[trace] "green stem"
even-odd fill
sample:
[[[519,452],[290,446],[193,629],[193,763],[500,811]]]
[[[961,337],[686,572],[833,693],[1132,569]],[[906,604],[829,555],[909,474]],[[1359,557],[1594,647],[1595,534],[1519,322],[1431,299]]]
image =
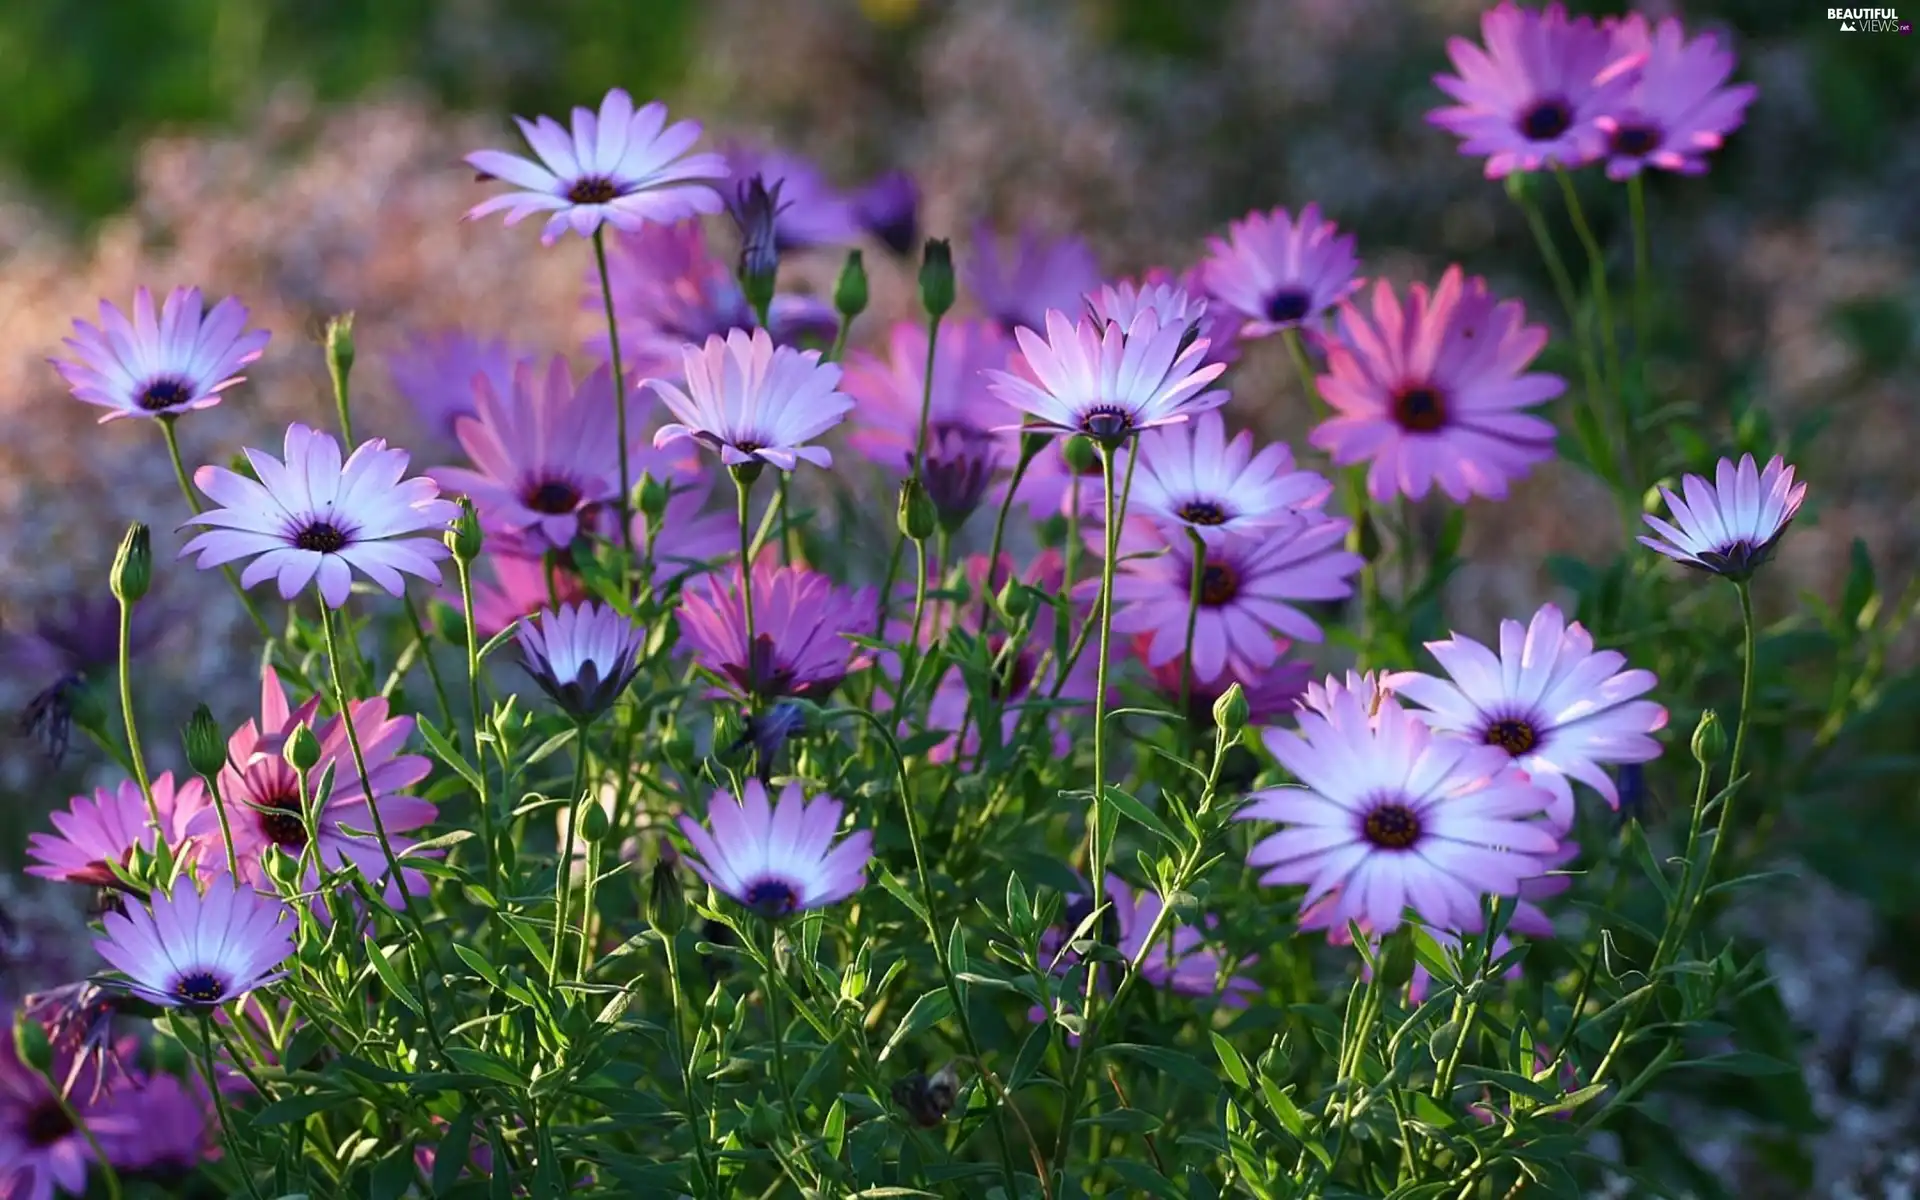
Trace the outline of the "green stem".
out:
[[[622,542],[626,557],[622,567],[623,587],[634,557],[631,514],[632,484],[629,459],[626,389],[614,302],[611,292],[604,226],[596,228],[592,240],[608,330],[610,359],[616,413],[620,483],[618,510]]]
[[[1611,404],[1607,405],[1607,412],[1596,412],[1596,417],[1612,416],[1618,428],[1621,478],[1624,492],[1637,492],[1637,482],[1631,465],[1633,433],[1624,398],[1622,364],[1612,306],[1605,255],[1588,222],[1570,174],[1562,167],[1556,166],[1555,173],[1560,184],[1572,224],[1589,262],[1590,286],[1593,292],[1605,361],[1604,375]]]
[[[240,880],[237,858],[237,852],[233,839],[227,805],[220,789],[217,774],[202,776],[215,807],[225,851],[230,879]]]
[[[853,318],[842,315],[838,324],[834,339],[824,361],[832,363],[839,363],[843,358]]]
[[[1652,296],[1651,292],[1652,276],[1650,257],[1650,231],[1647,220],[1643,175],[1635,172],[1627,184],[1633,249],[1634,278],[1633,289],[1633,327],[1639,386],[1642,392],[1640,400],[1644,404],[1651,350]]]
[[[1591,335],[1582,316],[1570,273],[1542,213],[1528,191],[1520,191],[1516,198],[1535,240],[1574,337],[1584,381],[1584,395],[1597,429],[1604,430],[1607,426],[1600,373]],[[1613,463],[1600,461],[1592,465],[1603,474],[1613,469]]]
[[[895,698],[895,713],[903,720],[910,716],[910,700],[908,691],[917,663],[921,631],[925,613],[928,584],[928,561],[924,539],[915,538],[913,542],[916,560],[915,573],[915,598],[909,637],[901,651],[901,674],[899,690]]]
[[[666,953],[673,1015],[669,1026],[670,1050],[677,1064],[687,1107],[687,1120],[706,1197],[716,1200],[721,1196],[719,1176],[711,1159],[704,1128],[704,1106],[698,1101],[694,1081],[694,1065],[689,1061],[682,1029],[688,1008],[682,983],[676,944],[678,930],[662,930],[663,945]]]
[[[327,355],[337,418],[346,449],[350,454],[355,445],[350,414],[350,385],[347,371],[341,369],[342,363],[335,358],[330,343]]]
[[[146,804],[150,820],[161,839],[166,838],[146,767],[134,713],[131,680],[129,669],[132,602],[122,599],[119,604],[118,641],[117,647],[119,695],[122,713],[134,775]]]
[[[492,806],[488,792],[485,759],[485,743],[482,739],[483,717],[480,701],[479,657],[470,561],[455,555],[455,565],[459,583],[464,618],[468,692],[473,733],[474,766],[479,780],[476,798],[487,878],[490,886],[497,889],[499,881],[496,876],[497,849],[493,824]]]
[[[789,494],[791,475],[782,471],[777,478],[776,502],[780,534],[780,548],[782,565],[791,566],[794,560],[793,539],[790,521]]]
[[[213,1100],[227,1153],[241,1177],[252,1200],[263,1199],[240,1152],[238,1143],[222,1092],[214,1063],[211,1013],[202,1011],[201,1018],[202,1065],[207,1085]]]
[[[453,729],[453,720],[449,699],[437,665],[433,657],[431,644],[423,622],[410,592],[403,592],[403,603],[410,625],[420,649],[419,654],[431,681],[445,728]]]
[[[554,946],[548,962],[548,983],[550,988],[556,985],[569,925],[570,894],[575,842],[583,810],[582,796],[585,791],[588,759],[588,723],[583,721],[576,724],[575,765],[568,805],[568,817],[562,851],[556,869],[554,935]]]
[[[161,428],[178,485],[192,513],[198,517],[204,510],[185,471],[174,427],[175,417],[163,416],[156,422]],[[241,583],[231,565],[223,565],[220,569],[263,638],[272,639],[272,630]]]
[[[917,430],[912,475],[915,480],[923,479],[929,427],[938,337],[941,321],[940,315],[932,315],[928,321],[928,345],[924,368],[922,401]]]
[[[1193,651],[1206,565],[1206,544],[1198,533],[1190,529],[1189,534],[1193,559],[1191,571],[1189,610],[1186,623],[1181,677],[1179,714],[1183,723],[1183,743],[1190,753],[1193,730],[1192,707]]]
[[[741,561],[740,566],[743,608],[747,653],[750,661],[754,653],[757,639],[752,591],[752,577],[750,511],[750,494],[753,480],[747,473],[747,468],[736,467],[731,472],[736,488]]]
[[[1372,556],[1368,556],[1360,572],[1361,606],[1360,638],[1363,649],[1358,666],[1367,669],[1380,606],[1380,597],[1378,573]],[[1369,518],[1369,498],[1363,466],[1341,468],[1336,465],[1334,473],[1341,506],[1358,530]],[[1312,364],[1298,329],[1289,326],[1281,332],[1305,394],[1316,413],[1324,418],[1333,412],[1319,391]]]
[[[1005,531],[1015,496],[1034,456],[1022,453],[1006,486],[1006,490],[996,516],[988,552],[988,576],[981,598],[980,630],[985,631],[992,608],[991,599],[995,591],[994,578],[998,568],[998,561],[1004,542]]]

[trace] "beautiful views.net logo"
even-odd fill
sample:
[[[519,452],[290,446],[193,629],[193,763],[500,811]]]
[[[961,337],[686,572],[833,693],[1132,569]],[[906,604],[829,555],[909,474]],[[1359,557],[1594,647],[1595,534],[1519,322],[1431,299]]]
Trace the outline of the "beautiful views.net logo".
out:
[[[1827,13],[1829,20],[1837,22],[1842,32],[1870,32],[1911,34],[1913,29],[1911,21],[1901,19],[1894,8],[1828,8]]]

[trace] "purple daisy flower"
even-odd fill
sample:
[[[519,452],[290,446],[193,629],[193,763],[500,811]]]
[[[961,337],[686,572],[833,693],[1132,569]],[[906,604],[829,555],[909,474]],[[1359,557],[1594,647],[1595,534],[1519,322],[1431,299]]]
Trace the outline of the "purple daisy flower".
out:
[[[982,312],[999,323],[1010,334],[1020,328],[1043,329],[1050,311],[1079,312],[1087,294],[1100,286],[1102,276],[1097,259],[1086,242],[1077,237],[1047,239],[1031,228],[1023,229],[1009,255],[1003,259],[992,227],[983,223],[974,232],[972,251],[962,266],[962,285]]]
[[[1261,725],[1294,711],[1305,693],[1312,675],[1311,664],[1285,657],[1294,644],[1284,637],[1273,638],[1274,664],[1259,669],[1230,654],[1221,673],[1210,680],[1190,679],[1190,704],[1185,715],[1199,727],[1212,728],[1214,703],[1237,683],[1248,703],[1248,724]],[[1154,691],[1175,710],[1181,699],[1184,671],[1178,655],[1156,666],[1150,663],[1152,635],[1135,636],[1132,645],[1133,654],[1146,666]]]
[[[649,383],[678,421],[661,427],[653,436],[656,449],[689,438],[718,453],[727,467],[767,462],[789,472],[802,460],[830,469],[833,457],[826,448],[806,443],[840,422],[855,402],[837,389],[841,375],[839,366],[822,362],[820,353],[775,346],[765,330],[734,331],[723,338],[714,335],[702,346],[686,346],[683,360],[685,389],[659,378]]]
[[[818,246],[842,246],[857,241],[863,229],[853,202],[830,184],[816,165],[804,157],[790,152],[734,145],[727,148],[725,159],[728,169],[727,196],[735,194],[757,177],[768,192],[778,191],[779,207],[775,221],[776,247],[782,251]]]
[[[1607,175],[1614,180],[1626,179],[1648,166],[1690,175],[1705,173],[1706,155],[1722,147],[1726,135],[1742,125],[1746,108],[1757,95],[1757,88],[1748,84],[1725,86],[1734,66],[1734,58],[1711,33],[1688,40],[1678,20],[1669,16],[1654,27],[1641,13],[1630,13],[1624,18],[1605,22],[1617,54],[1644,60],[1637,83],[1619,110],[1602,113],[1594,122],[1607,138]]]
[[[1608,137],[1597,122],[1602,115],[1621,112],[1633,89],[1644,56],[1622,53],[1610,32],[1586,16],[1570,19],[1561,3],[1552,3],[1539,13],[1508,2],[1482,14],[1484,49],[1460,37],[1449,38],[1447,50],[1458,75],[1435,75],[1433,83],[1459,104],[1430,111],[1427,121],[1462,138],[1461,154],[1486,155],[1485,174],[1489,179],[1556,166],[1574,169],[1594,162],[1606,152]]]
[[[649,225],[635,233],[622,232],[609,242],[610,276],[624,364],[638,378],[682,379],[684,345],[704,343],[709,337],[758,328],[758,320],[731,267],[709,252],[701,223],[691,220],[668,225]],[[812,338],[827,343],[837,332],[838,318],[831,305],[812,296],[774,295],[769,310],[770,334],[778,345],[796,345]],[[583,306],[598,316],[604,303],[597,272],[590,272]],[[606,360],[608,354],[606,333],[600,331],[588,338],[588,350]]]
[[[1081,513],[1096,511],[1103,502],[1101,467],[1097,454],[1086,455],[1084,469],[1078,469],[1066,451],[1072,439],[1054,438],[1034,456],[1020,481],[1017,496],[1035,520],[1045,521],[1057,515],[1072,515],[1077,483]]]
[[[97,789],[91,796],[74,795],[67,810],[50,814],[55,833],[34,833],[28,837],[27,852],[33,863],[25,868],[27,874],[46,879],[103,887],[123,888],[110,867],[127,864],[136,848],[152,853],[163,836],[178,857],[192,861],[196,847],[189,846],[191,822],[208,803],[203,781],[190,777],[177,788],[170,770],[150,780],[154,802],[160,813],[162,828],[154,829],[145,799],[135,781],[125,779],[117,787]]]
[[[637,671],[647,632],[637,623],[608,606],[594,603],[565,606],[537,614],[517,629],[525,669],[543,691],[577,722],[588,722],[607,710],[630,684]]]
[[[169,894],[153,893],[147,905],[133,905],[103,917],[105,937],[94,944],[110,965],[126,976],[125,987],[159,1006],[210,1010],[283,978],[281,966],[294,951],[294,922],[286,905],[249,887],[238,885],[231,876],[221,875],[209,881],[203,896],[186,877],[176,882]]]
[[[816,700],[828,695],[849,673],[868,664],[844,635],[872,632],[876,597],[872,588],[849,591],[835,587],[828,577],[800,566],[779,566],[765,559],[754,566],[752,583],[755,641],[750,648],[746,643],[746,619],[738,565],[728,580],[711,578],[683,598],[679,616],[683,634],[698,663],[733,683],[741,694],[764,699],[788,697]]]
[[[645,514],[634,514],[632,531],[635,548],[651,565],[655,593],[662,593],[670,586],[711,570],[717,562],[737,552],[737,527],[733,513],[705,510],[702,487],[674,490],[665,507],[657,534],[649,534]]]
[[[243,332],[249,311],[235,299],[225,298],[205,313],[199,289],[174,289],[156,319],[152,294],[144,286],[136,292],[131,321],[107,300],[100,301],[100,326],[76,319],[73,336],[63,341],[76,357],[72,360],[49,360],[67,382],[75,398],[109,410],[99,423],[127,417],[165,417],[218,404],[221,392],[245,379],[238,371],[260,358],[271,336],[266,330]]]
[[[590,599],[584,584],[576,573],[556,563],[552,572],[552,588],[550,593],[546,565],[541,559],[501,553],[487,553],[480,559],[486,570],[475,569],[472,580],[475,631],[483,638],[491,638],[515,623],[557,604],[576,604]],[[450,584],[442,587],[441,598],[459,613],[464,607],[458,588]]]
[[[1028,415],[1030,431],[1085,435],[1113,442],[1156,426],[1179,423],[1226,402],[1226,392],[1202,390],[1226,369],[1222,363],[1206,363],[1207,341],[1193,338],[1189,326],[1161,325],[1157,313],[1142,309],[1128,327],[1085,319],[1075,323],[1058,311],[1048,312],[1045,340],[1023,327],[1014,334],[1022,355],[1012,363],[1018,373],[988,371],[993,394]]]
[[[1509,482],[1553,456],[1554,426],[1526,409],[1561,395],[1566,382],[1557,376],[1525,370],[1548,340],[1545,327],[1526,324],[1521,302],[1495,300],[1482,278],[1465,279],[1454,265],[1432,292],[1416,282],[1404,308],[1388,282],[1375,284],[1371,316],[1351,301],[1341,308],[1343,339],[1330,344],[1328,370],[1317,382],[1334,415],[1313,430],[1308,439],[1342,466],[1369,460],[1368,485],[1372,498],[1382,501],[1400,493],[1419,500],[1435,485],[1457,503],[1476,495],[1504,499]]]
[[[1296,219],[1284,208],[1250,213],[1245,219],[1230,224],[1225,238],[1209,238],[1209,253],[1201,268],[1208,293],[1220,306],[1240,318],[1239,336],[1256,338],[1313,322],[1360,287],[1354,236],[1340,234],[1335,224],[1322,218],[1317,205],[1307,204]]]
[[[1681,482],[1685,500],[1663,486],[1661,492],[1674,523],[1649,515],[1644,518],[1658,537],[1640,536],[1639,542],[1682,564],[1742,581],[1767,561],[1804,500],[1808,485],[1795,482],[1795,470],[1776,454],[1761,472],[1750,454],[1743,455],[1737,466],[1728,457],[1719,460],[1713,485],[1699,475],[1687,474]]]
[[[1220,951],[1207,948],[1202,930],[1172,921],[1156,947],[1140,962],[1141,975],[1149,984],[1187,997],[1218,998],[1226,1007],[1243,1007],[1261,991],[1258,984],[1246,975],[1228,974]],[[1145,947],[1145,937],[1165,905],[1161,896],[1147,888],[1136,891],[1116,876],[1108,875],[1106,893],[1115,910],[1120,934],[1114,947],[1123,958],[1132,961]],[[1210,913],[1202,919],[1208,928],[1216,927],[1219,919]],[[1238,963],[1239,969],[1253,965],[1251,956]]]
[[[1499,748],[1433,734],[1422,720],[1386,697],[1370,716],[1358,694],[1332,686],[1334,716],[1302,712],[1298,731],[1267,730],[1263,737],[1268,750],[1303,786],[1257,791],[1236,818],[1282,823],[1286,828],[1257,842],[1247,859],[1268,885],[1306,885],[1303,909],[1338,892],[1328,920],[1337,927],[1356,917],[1381,936],[1397,930],[1409,906],[1429,926],[1455,930],[1476,928],[1482,895],[1515,895],[1523,880],[1539,875],[1559,842],[1538,819],[1552,801]]]
[[[281,597],[290,601],[315,578],[325,603],[336,609],[346,603],[355,568],[396,597],[405,590],[404,573],[439,583],[438,561],[450,554],[438,535],[459,513],[454,503],[439,498],[439,488],[430,477],[402,478],[409,455],[376,438],[361,444],[343,464],[336,439],[296,422],[285,431],[285,462],[257,449],[244,450],[258,481],[218,466],[202,466],[195,474],[195,485],[218,506],[185,522],[216,527],[191,539],[180,556],[198,553],[202,570],[253,557],[240,578],[246,588],[275,577]]]
[[[1652,671],[1625,670],[1626,656],[1614,651],[1594,651],[1592,638],[1578,622],[1568,624],[1558,607],[1548,603],[1539,609],[1526,628],[1513,619],[1501,622],[1498,655],[1481,643],[1458,635],[1426,645],[1450,677],[1445,679],[1410,671],[1389,675],[1383,685],[1427,710],[1418,714],[1437,731],[1500,748],[1555,798],[1550,814],[1556,828],[1565,831],[1573,821],[1572,779],[1589,784],[1617,809],[1620,800],[1613,781],[1600,764],[1649,761],[1660,754],[1660,745],[1649,735],[1667,725],[1667,710],[1655,703],[1638,698],[1658,684]]]
[[[620,472],[618,423],[610,371],[603,366],[576,385],[566,360],[556,355],[543,373],[532,360],[515,364],[510,391],[496,392],[489,381],[475,380],[476,415],[458,419],[456,433],[475,469],[448,466],[434,469],[430,476],[449,493],[466,495],[474,504],[486,529],[521,538],[535,553],[570,548],[590,509],[618,501]]]
[[[1369,671],[1364,673],[1348,670],[1344,676],[1329,675],[1322,681],[1309,681],[1300,702],[1301,707],[1331,721],[1337,721],[1353,710],[1344,701],[1350,695],[1358,700],[1357,710],[1371,723],[1376,717],[1384,700],[1391,697],[1393,691],[1386,685],[1387,673]]]
[[[686,815],[679,824],[698,856],[683,860],[711,886],[769,921],[832,905],[855,894],[864,886],[866,868],[872,856],[872,831],[858,829],[834,844],[844,807],[828,795],[805,802],[799,783],[788,783],[773,806],[759,780],[748,780],[738,798],[716,791],[709,804],[707,821],[711,832]]]
[[[726,162],[718,153],[687,154],[702,131],[695,120],[666,124],[667,108],[657,100],[636,110],[628,93],[616,87],[604,97],[598,114],[581,106],[573,110],[571,131],[545,115],[535,122],[514,118],[539,162],[501,151],[481,150],[465,158],[485,178],[498,178],[519,189],[486,200],[466,213],[468,221],[505,209],[509,226],[536,212],[551,212],[541,238],[549,246],[569,229],[590,237],[606,223],[624,231],[720,211],[722,199],[709,181],[726,177]]]
[[[904,477],[911,471],[924,396],[927,403],[929,443],[949,432],[990,443],[996,467],[1010,457],[1009,441],[988,414],[998,409],[990,400],[988,372],[1007,366],[1014,344],[994,323],[978,319],[955,318],[941,322],[929,396],[926,379],[928,336],[924,322],[895,322],[889,333],[887,358],[858,350],[850,356],[842,389],[859,404],[849,440],[852,447],[895,476]]]
[[[863,229],[897,255],[908,256],[918,247],[920,192],[912,176],[898,169],[888,171],[873,179],[852,197],[854,217]]]
[[[498,397],[512,393],[515,362],[521,357],[505,339],[483,340],[457,330],[411,338],[405,347],[388,357],[388,369],[394,388],[411,403],[425,426],[450,438],[455,437],[457,420],[477,414],[476,395],[479,380],[484,379]]]
[[[95,1158],[82,1133],[68,1117],[46,1077],[20,1060],[12,1036],[0,1041],[0,1195],[9,1200],[52,1200],[56,1193],[80,1196],[87,1192],[88,1163]],[[90,1124],[110,1098],[95,1087],[91,1069],[83,1066],[80,1078],[68,1089],[67,1102]],[[55,1078],[65,1079],[74,1066],[70,1055],[56,1052],[49,1067]]]
[[[204,1083],[197,1078],[185,1082],[167,1073],[132,1076],[107,1094],[100,1114],[88,1121],[111,1162],[119,1171],[153,1173],[192,1171],[202,1165],[216,1146],[217,1117]]]
[[[1220,413],[1207,412],[1183,425],[1155,429],[1141,436],[1136,446],[1139,462],[1128,513],[1151,518],[1167,532],[1170,542],[1190,531],[1211,545],[1239,535],[1256,534],[1277,525],[1286,525],[1320,509],[1332,492],[1332,483],[1314,472],[1297,470],[1288,446],[1274,442],[1253,453],[1253,433],[1243,430],[1229,442]]]
[[[1292,603],[1340,599],[1352,594],[1350,578],[1365,564],[1361,557],[1344,549],[1346,519],[1302,519],[1266,529],[1260,537],[1229,537],[1207,547],[1193,641],[1193,672],[1198,681],[1216,680],[1232,657],[1256,670],[1269,670],[1277,660],[1274,634],[1316,643],[1324,638],[1320,626]],[[1152,635],[1146,661],[1153,668],[1179,659],[1184,652],[1195,554],[1189,538],[1167,538],[1151,527],[1130,526],[1122,530],[1114,593],[1114,632]],[[1141,557],[1164,546],[1165,553]]]

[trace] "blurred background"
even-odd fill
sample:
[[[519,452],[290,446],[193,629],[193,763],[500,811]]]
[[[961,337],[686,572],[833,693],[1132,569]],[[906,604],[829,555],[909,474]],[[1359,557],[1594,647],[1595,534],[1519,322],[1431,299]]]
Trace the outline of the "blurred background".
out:
[[[977,221],[1087,236],[1112,275],[1193,262],[1205,236],[1250,209],[1315,202],[1358,239],[1368,275],[1430,279],[1456,260],[1564,329],[1520,214],[1447,135],[1424,124],[1449,35],[1477,38],[1478,4],[1457,0],[594,0],[9,0],[0,7],[0,60],[8,79],[0,147],[0,625],[23,630],[105,592],[105,570],[126,520],[151,521],[161,562],[176,550],[180,504],[157,432],[134,421],[96,428],[46,364],[74,318],[143,284],[240,295],[275,340],[235,399],[180,426],[190,468],[328,411],[318,330],[331,312],[359,312],[356,405],[371,428],[444,462],[393,395],[382,359],[409,334],[455,326],[545,349],[577,351],[594,318],[580,309],[587,260],[574,242],[543,250],[533,228],[458,221],[484,193],[459,156],[481,146],[517,147],[508,114],[561,113],[618,85],[707,123],[710,140],[769,141],[813,157],[843,187],[898,166],[920,181],[924,232],[966,240]],[[1920,271],[1920,37],[1849,35],[1801,0],[1643,5],[1720,34],[1761,96],[1704,179],[1652,178],[1649,192],[1660,301],[1656,392],[1697,406],[1687,420],[1715,454],[1740,440],[1818,436],[1799,460],[1813,498],[1761,594],[1765,617],[1782,618],[1803,591],[1841,604],[1859,540],[1891,602],[1911,577],[1920,539]],[[1920,1183],[1920,871],[1920,799],[1913,759],[1920,709],[1901,707],[1871,788],[1819,787],[1775,835],[1794,880],[1735,914],[1741,933],[1766,945],[1805,1082],[1758,1101],[1717,1099],[1686,1140],[1727,1195],[1911,1195]],[[1504,505],[1476,504],[1446,617],[1474,636],[1565,591],[1549,555],[1606,560],[1620,551],[1592,484],[1561,467],[1540,471]],[[251,711],[258,689],[241,616],[212,577],[164,572],[147,716],[161,766],[177,765],[170,732],[201,699],[231,726]],[[12,877],[25,831],[100,773],[84,745],[58,771],[10,728],[0,748],[0,935],[44,967],[81,919]],[[1236,412],[1292,438],[1306,411],[1277,346],[1258,346],[1240,372]],[[875,330],[911,306],[911,268],[875,247]],[[1604,241],[1623,244],[1624,201],[1595,178],[1582,183]],[[49,682],[10,660],[0,701],[11,714]],[[787,266],[782,280],[828,287],[836,257]]]

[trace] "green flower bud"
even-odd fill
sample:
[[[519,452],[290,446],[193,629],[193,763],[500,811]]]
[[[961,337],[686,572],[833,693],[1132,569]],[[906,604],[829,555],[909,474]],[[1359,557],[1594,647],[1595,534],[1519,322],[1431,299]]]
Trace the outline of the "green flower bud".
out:
[[[1009,579],[1002,587],[996,597],[996,603],[1000,611],[1011,621],[1017,622],[1033,609],[1033,597],[1031,591],[1017,580]]]
[[[918,479],[909,477],[901,487],[897,508],[897,527],[902,534],[917,543],[932,535],[937,526],[937,512]]]
[[[352,311],[337,315],[329,320],[325,330],[325,347],[328,366],[336,392],[343,392],[355,360],[355,345],[352,332],[354,320]]]
[[[930,317],[939,318],[953,307],[955,300],[955,279],[950,243],[944,239],[928,239],[924,246],[923,259],[919,274],[919,284],[922,307]]]
[[[1217,698],[1212,707],[1212,716],[1217,727],[1231,736],[1245,728],[1250,716],[1250,707],[1240,683],[1234,682]]]
[[[671,937],[685,926],[687,906],[682,882],[670,847],[663,843],[661,854],[650,875],[648,892],[644,904],[644,914],[649,926]]]
[[[597,844],[606,838],[611,829],[611,820],[606,808],[595,799],[589,799],[585,803],[580,822],[580,834],[587,844]]]
[[[658,528],[672,494],[667,484],[657,479],[649,472],[643,472],[638,487],[638,508],[646,519],[650,529]]]
[[[99,693],[98,688],[83,682],[67,690],[66,697],[69,712],[73,722],[82,729],[105,736],[111,718],[109,709]]]
[[[216,776],[226,764],[227,754],[225,739],[208,706],[203,703],[197,706],[183,730],[182,738],[187,760],[196,774],[206,777]]]
[[[772,1144],[780,1135],[783,1123],[778,1110],[757,1099],[747,1115],[745,1130],[748,1141],[753,1144],[763,1146]]]
[[[1070,529],[1070,522],[1063,514],[1055,513],[1040,525],[1038,533],[1041,544],[1044,548],[1057,549],[1064,545]]]
[[[1099,468],[1099,456],[1095,444],[1091,439],[1081,435],[1075,435],[1069,439],[1063,449],[1063,457],[1070,470],[1077,474],[1088,474]]]
[[[1346,545],[1348,550],[1359,555],[1369,563],[1377,562],[1382,549],[1377,527],[1372,518],[1369,510],[1363,510],[1347,534]]]
[[[141,523],[135,523],[130,526],[117,551],[110,578],[113,595],[123,603],[129,605],[136,603],[146,595],[150,587],[152,574],[152,559],[149,527]]]
[[[443,535],[443,542],[459,561],[470,563],[480,555],[485,539],[477,513],[470,499],[463,496],[458,499],[459,513]]]
[[[49,1070],[52,1059],[52,1047],[45,1028],[39,1021],[20,1016],[16,1019],[13,1032],[15,1052],[20,1062],[37,1072],[44,1074]]]
[[[1715,711],[1709,708],[1703,712],[1692,736],[1691,748],[1694,759],[1703,766],[1712,766],[1718,762],[1726,749],[1726,738],[1724,729]]]
[[[243,451],[234,453],[228,460],[228,468],[243,478],[258,482],[258,477],[248,456]]]
[[[303,723],[297,726],[284,744],[283,755],[287,763],[303,773],[312,769],[318,764],[321,754],[321,746],[310,726]]]
[[[850,321],[866,310],[869,300],[869,287],[864,265],[863,252],[857,248],[849,251],[836,284],[833,299],[836,310],[845,321]]]
[[[1020,438],[1021,464],[1029,463],[1054,441],[1055,435],[1050,433],[1033,431],[1022,431]]]

